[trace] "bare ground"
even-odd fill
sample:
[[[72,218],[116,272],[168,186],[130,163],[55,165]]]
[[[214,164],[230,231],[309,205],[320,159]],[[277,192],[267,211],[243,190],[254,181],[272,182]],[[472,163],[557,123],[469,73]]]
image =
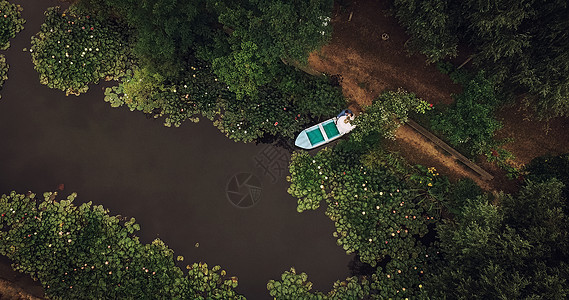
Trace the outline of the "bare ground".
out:
[[[344,6],[336,6],[332,22],[334,29],[331,42],[318,52],[312,53],[309,59],[309,66],[319,72],[341,75],[344,94],[350,101],[350,107],[357,111],[369,104],[381,91],[402,88],[414,93],[423,99],[435,105],[452,103],[452,94],[460,93],[461,87],[451,82],[449,77],[439,72],[434,65],[427,65],[424,56],[416,54],[411,55],[404,49],[408,37],[391,13],[388,1],[360,0],[347,2]],[[522,166],[537,156],[569,152],[569,122],[567,118],[554,120],[548,123],[527,120],[528,112],[519,111],[518,105],[503,108],[498,116],[505,126],[498,134],[498,138],[509,137],[515,140],[505,147],[516,156],[515,165]],[[486,190],[496,190],[513,191],[518,184],[505,178],[505,172],[491,164],[481,163],[482,167],[495,176],[494,180],[487,182],[483,181],[473,172],[457,163],[408,126],[403,126],[397,132],[397,140],[389,144],[388,148],[401,152],[410,163],[436,167],[440,172],[454,179],[470,177]]]

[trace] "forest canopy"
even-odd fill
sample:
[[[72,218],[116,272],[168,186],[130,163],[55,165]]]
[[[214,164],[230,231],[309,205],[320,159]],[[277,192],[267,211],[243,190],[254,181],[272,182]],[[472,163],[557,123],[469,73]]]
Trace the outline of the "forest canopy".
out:
[[[567,1],[559,0],[554,1],[536,0],[523,1],[501,0],[494,1],[406,0],[394,0],[395,13],[400,22],[411,36],[408,42],[409,49],[426,55],[429,62],[436,62],[446,58],[458,56],[458,44],[468,45],[473,52],[474,62],[476,66],[485,70],[503,87],[505,92],[522,95],[527,105],[534,109],[538,117],[546,119],[561,116],[569,116],[569,24],[569,5]]]

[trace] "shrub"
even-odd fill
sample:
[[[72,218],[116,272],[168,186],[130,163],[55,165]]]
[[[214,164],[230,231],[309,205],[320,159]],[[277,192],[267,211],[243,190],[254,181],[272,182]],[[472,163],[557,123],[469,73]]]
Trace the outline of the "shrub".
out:
[[[431,125],[434,130],[443,133],[444,135],[453,146],[462,146],[469,150],[471,155],[488,153],[492,149],[500,145],[494,139],[494,132],[503,126],[494,116],[495,107],[498,102],[495,92],[494,84],[491,80],[486,78],[484,72],[480,72],[464,86],[464,91],[460,94],[455,96],[455,105],[434,116],[431,120]]]
[[[352,137],[357,140],[362,140],[366,136],[374,132],[378,133],[387,138],[394,138],[396,129],[404,122],[407,120],[409,111],[414,111],[418,113],[423,113],[433,106],[417,97],[414,94],[400,89],[396,91],[388,91],[381,94],[378,98],[374,100],[371,106],[365,107],[363,113],[353,120],[353,124],[357,126],[353,132]]]
[[[41,27],[40,32],[33,37],[31,51],[33,63],[40,76],[40,82],[50,87],[64,91],[68,94],[78,94],[86,92],[90,83],[98,83],[100,79],[110,80],[119,78],[129,66],[129,49],[128,30],[125,26],[111,20],[89,15],[72,7],[66,13],[61,13],[59,7],[46,10],[46,21]]]
[[[17,33],[23,30],[25,21],[21,16],[22,8],[18,5],[12,4],[4,0],[0,0],[0,50],[5,50],[9,48],[10,44],[9,39],[14,38]]]

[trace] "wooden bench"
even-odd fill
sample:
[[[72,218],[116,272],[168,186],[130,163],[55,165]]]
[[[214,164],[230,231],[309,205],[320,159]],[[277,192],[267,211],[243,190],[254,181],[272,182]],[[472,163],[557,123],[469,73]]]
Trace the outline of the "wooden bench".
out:
[[[443,141],[427,130],[409,118],[405,123],[425,137],[430,141],[444,150],[475,172],[484,180],[488,181],[493,179],[493,176],[477,165]]]

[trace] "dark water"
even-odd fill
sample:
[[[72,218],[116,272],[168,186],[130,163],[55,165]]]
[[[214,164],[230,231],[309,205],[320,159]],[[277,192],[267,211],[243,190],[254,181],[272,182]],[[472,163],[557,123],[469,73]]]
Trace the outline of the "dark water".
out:
[[[186,257],[184,263],[203,261],[212,266],[219,263],[229,274],[239,276],[238,291],[251,299],[269,298],[266,286],[267,280],[280,278],[281,273],[293,266],[299,271],[307,272],[316,290],[328,290],[334,281],[349,276],[347,265],[352,258],[334,243],[332,222],[321,211],[296,213],[296,200],[287,194],[286,172],[278,172],[282,162],[272,156],[277,149],[268,146],[231,142],[206,120],[196,124],[188,123],[179,128],[165,128],[160,121],[146,119],[143,114],[131,112],[125,108],[112,108],[104,102],[101,86],[93,86],[86,95],[75,97],[40,85],[29,54],[21,49],[30,47],[30,36],[39,31],[45,7],[57,5],[57,1],[37,0],[12,1],[23,6],[26,29],[13,39],[11,48],[4,52],[10,65],[9,78],[1,92],[0,111],[0,193],[33,191],[39,194],[45,191],[54,191],[62,182],[65,186],[64,194],[78,192],[77,203],[91,201],[105,206],[111,213],[136,218],[142,229],[138,234],[146,244],[159,236],[179,255]],[[263,189],[255,206],[246,209],[237,207],[228,200],[226,188],[233,175],[244,172],[255,175],[259,180],[248,182]],[[268,165],[268,173],[262,165]]]

